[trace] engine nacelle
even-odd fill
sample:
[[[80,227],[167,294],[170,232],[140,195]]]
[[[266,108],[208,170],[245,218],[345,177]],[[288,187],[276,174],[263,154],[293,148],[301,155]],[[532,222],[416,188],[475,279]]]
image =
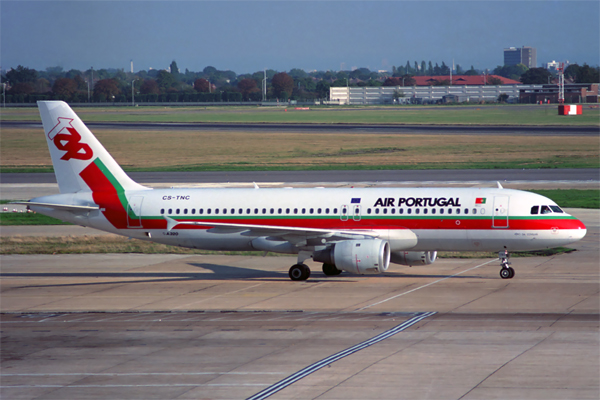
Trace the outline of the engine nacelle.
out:
[[[336,243],[332,249],[325,250],[317,252],[313,255],[313,260],[335,265],[337,269],[357,274],[371,274],[384,272],[388,269],[390,261],[390,251],[388,242],[376,239],[370,240],[349,240]]]
[[[431,264],[436,261],[437,255],[437,251],[418,252],[404,251],[397,252],[391,252],[391,262],[398,264],[411,266],[416,265],[427,265]]]

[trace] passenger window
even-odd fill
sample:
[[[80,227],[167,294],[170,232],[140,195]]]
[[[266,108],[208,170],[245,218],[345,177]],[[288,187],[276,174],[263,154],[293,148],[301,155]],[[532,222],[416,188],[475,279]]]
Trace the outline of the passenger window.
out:
[[[369,207],[367,210],[367,214],[371,214],[371,210]]]
[[[172,213],[172,209],[169,209],[168,212],[169,215],[173,214]]]
[[[243,210],[241,207],[238,211],[239,214],[243,214]]]
[[[164,208],[160,210],[160,214],[164,214],[165,209]]]
[[[396,210],[395,208],[392,208],[390,212],[392,213],[390,214],[395,214]]]
[[[304,208],[302,208],[301,213],[304,214],[306,213],[306,209]]]
[[[317,213],[318,214],[320,214],[318,215],[322,214],[322,209],[320,208],[318,208]]]
[[[384,208],[383,210],[383,214],[387,214],[387,210],[388,212],[387,208]]]
[[[428,213],[428,209],[425,208],[423,211],[424,214],[427,214]]]
[[[309,214],[313,214],[314,210],[313,208],[310,208],[309,212],[311,213]]]
[[[442,207],[440,210],[440,214],[444,214],[444,210]]]
[[[541,214],[547,214],[551,213],[551,209],[547,206],[541,206]]]
[[[403,208],[400,208],[399,210],[399,214],[403,214],[404,212]]]
[[[199,208],[199,212],[198,210],[199,214],[203,214],[204,210],[201,208],[200,210]]]
[[[452,214],[452,209],[450,208],[449,207],[448,212],[449,215]]]
[[[338,213],[337,208],[334,208],[333,210],[333,214],[337,214]]]
[[[460,214],[460,208],[459,210],[457,207],[456,212],[457,215]]]
[[[416,208],[415,211],[416,214],[420,214],[420,209],[418,208]]]
[[[278,210],[278,214],[281,214],[282,213],[282,209],[280,207]]]
[[[259,212],[258,208],[255,208],[254,210],[254,214],[258,214]]]
[[[464,210],[464,214],[468,215],[469,213],[469,211],[466,207]]]
[[[262,210],[262,214],[266,214],[266,208],[263,208]]]
[[[235,214],[235,210],[233,207],[230,211],[231,214]]]
[[[211,209],[209,209],[211,208],[207,209],[207,214],[211,214]]]
[[[408,209],[407,210],[407,214],[411,214],[412,213],[412,209],[410,208]]]
[[[180,214],[180,209],[176,209],[176,214]]]
[[[380,209],[378,208],[375,209],[375,214],[379,214]]]
[[[472,214],[475,214],[473,215],[477,214],[477,209],[475,208],[472,209]]]
[[[183,214],[187,214],[188,213],[188,209],[184,209],[183,212]]]
[[[270,214],[274,214],[274,210],[272,207],[270,210]]]
[[[325,211],[326,214],[329,214],[330,209],[328,208],[326,208]]]
[[[432,214],[436,214],[436,210],[434,207],[431,211]]]
[[[191,208],[191,214],[195,214],[196,211],[194,207],[192,210]]]
[[[250,214],[251,213],[251,209],[247,208],[246,210],[246,214]]]
[[[293,213],[296,214],[298,213],[298,209],[296,208],[294,208]]]
[[[215,214],[219,214],[219,209],[217,209],[219,208],[215,209]]]
[[[286,208],[286,214],[289,214],[290,213],[290,209],[288,208]]]
[[[223,214],[227,214],[227,209],[223,209]],[[216,213],[218,213],[218,209],[217,208]]]

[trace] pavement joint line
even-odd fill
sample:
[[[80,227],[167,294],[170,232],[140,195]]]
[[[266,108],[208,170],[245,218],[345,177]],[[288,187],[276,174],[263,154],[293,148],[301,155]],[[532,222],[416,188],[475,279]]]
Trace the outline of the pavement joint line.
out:
[[[486,265],[498,260],[498,258],[491,260],[479,265],[462,271],[457,273],[437,280],[421,286],[388,298],[383,300],[363,307],[353,311],[362,311],[372,307],[386,302],[421,289],[451,278],[462,274]]]
[[[267,398],[307,376],[337,361],[353,354],[359,351],[378,343],[404,330],[426,318],[435,315],[435,311],[419,313],[412,318],[398,325],[397,326],[356,345],[341,351],[310,365],[280,381],[270,386],[258,393],[245,400],[262,400]]]

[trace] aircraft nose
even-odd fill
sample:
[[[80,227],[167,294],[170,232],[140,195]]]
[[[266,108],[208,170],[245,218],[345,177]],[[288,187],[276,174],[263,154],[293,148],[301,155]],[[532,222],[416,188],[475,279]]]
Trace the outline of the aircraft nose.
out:
[[[578,223],[575,229],[573,229],[573,237],[577,240],[579,240],[586,236],[587,231],[586,227],[581,221],[577,220]]]

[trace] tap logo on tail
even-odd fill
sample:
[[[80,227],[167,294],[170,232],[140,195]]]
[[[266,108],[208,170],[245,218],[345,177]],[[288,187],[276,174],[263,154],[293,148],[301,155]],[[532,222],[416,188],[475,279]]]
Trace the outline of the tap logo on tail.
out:
[[[93,152],[89,145],[80,142],[81,136],[72,125],[73,119],[60,117],[59,116],[57,125],[48,132],[49,139],[53,141],[58,150],[67,151],[60,159],[65,160],[76,159],[81,160],[88,160],[92,158]]]

